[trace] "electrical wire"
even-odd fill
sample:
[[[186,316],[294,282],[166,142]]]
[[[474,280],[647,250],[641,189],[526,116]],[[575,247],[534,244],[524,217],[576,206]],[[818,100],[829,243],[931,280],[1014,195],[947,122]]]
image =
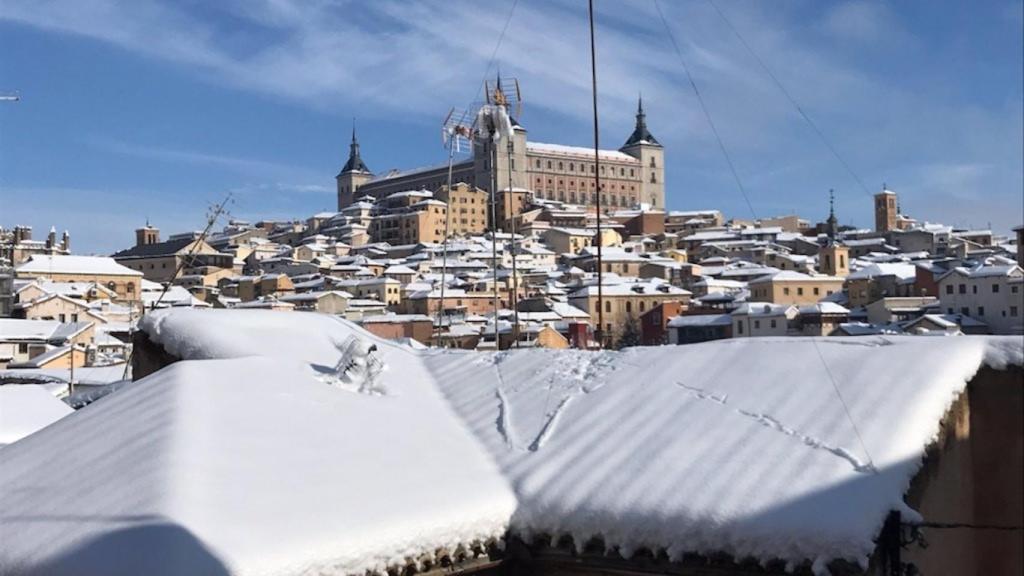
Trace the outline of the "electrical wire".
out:
[[[474,103],[480,99],[481,92],[493,66],[515,11],[518,4],[518,0],[513,0],[509,11],[494,48],[488,61],[482,78],[478,85],[477,91],[473,99],[466,108],[468,111],[474,109]]]
[[[667,22],[658,0],[653,0],[655,7],[676,54],[692,88],[707,122],[717,142],[730,171],[745,202],[753,217],[756,221],[757,216],[752,204],[739,176],[738,172],[719,132],[712,118],[708,108],[687,65],[681,50]]]
[[[820,359],[831,384],[844,410],[846,416],[851,425],[861,447],[868,460],[868,465],[873,472],[878,473],[874,465],[872,456],[867,448],[850,410],[841,393],[836,379],[829,366],[818,344],[816,337],[812,337],[811,340],[819,358]]]
[[[706,0],[710,4],[745,48],[753,57],[812,130],[867,195],[871,194],[867,187],[850,165],[839,153],[829,140],[773,72],[754,50],[720,8],[711,0]]]

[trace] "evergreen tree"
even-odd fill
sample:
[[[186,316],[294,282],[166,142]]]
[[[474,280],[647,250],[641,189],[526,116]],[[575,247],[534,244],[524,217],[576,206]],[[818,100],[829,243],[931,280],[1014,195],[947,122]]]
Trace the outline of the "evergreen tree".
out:
[[[620,336],[616,344],[617,349],[633,346],[639,346],[641,343],[641,334],[638,319],[632,313],[628,313],[624,322]]]

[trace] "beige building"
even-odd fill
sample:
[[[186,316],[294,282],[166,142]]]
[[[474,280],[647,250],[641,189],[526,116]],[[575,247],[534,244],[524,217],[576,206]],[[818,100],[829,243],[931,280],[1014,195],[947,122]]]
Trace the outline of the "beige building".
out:
[[[368,279],[354,279],[337,282],[336,287],[349,293],[359,299],[367,299],[376,300],[388,306],[399,306],[402,302],[402,283],[389,277],[377,277]]]
[[[69,322],[89,321],[99,323],[105,323],[101,316],[91,312],[90,308],[85,302],[59,294],[50,294],[28,301],[19,302],[14,308],[14,317],[32,320],[55,320],[62,323]]]
[[[753,280],[748,283],[752,300],[776,304],[799,305],[813,304],[828,296],[843,290],[844,278],[832,276],[814,276],[792,271],[784,271],[771,276],[767,276]]]
[[[461,182],[453,185],[450,194],[446,185],[441,186],[434,195],[436,199],[445,203],[450,211],[450,236],[480,235],[488,229],[489,211],[489,195],[487,191],[465,183]]]
[[[850,273],[849,264],[849,248],[832,242],[819,249],[818,271],[822,274],[846,278]]]
[[[374,217],[369,228],[370,239],[374,242],[386,242],[393,245],[424,243],[442,243],[445,238],[444,234],[447,205],[443,202],[431,199],[423,199],[405,208],[396,208]]]
[[[22,279],[46,279],[57,282],[96,283],[115,293],[119,301],[134,302],[140,300],[142,273],[121,265],[110,257],[34,255],[26,262],[15,268],[16,277]]]
[[[180,265],[183,274],[208,274],[221,269],[233,270],[234,256],[221,253],[191,233],[175,236],[166,241],[160,241],[159,229],[148,225],[136,230],[136,246],[113,254],[112,258],[120,264],[144,274],[146,279],[156,282],[172,282]]]
[[[641,102],[638,107],[634,131],[619,150],[600,150],[599,170],[595,165],[595,156],[592,148],[528,142],[526,129],[514,122],[511,155],[506,142],[491,143],[490,139],[479,139],[470,159],[453,164],[453,182],[464,182],[489,192],[493,190],[496,179],[498,189],[510,187],[528,189],[538,197],[592,206],[597,202],[596,180],[600,177],[602,206],[608,210],[644,204],[663,209],[665,203],[664,172],[664,149],[649,131]],[[406,171],[395,170],[374,175],[360,157],[359,145],[353,133],[348,160],[336,178],[339,210],[350,205],[363,195],[381,198],[395,192],[413,189],[436,190],[447,183],[448,167],[446,163],[429,168]]]
[[[290,278],[283,274],[265,274],[260,276],[249,276],[240,278],[237,286],[238,296],[242,302],[248,302],[268,296],[279,296],[294,293],[294,285]]]
[[[603,323],[603,337],[607,343],[617,342],[622,336],[628,323],[634,323],[638,340],[640,336],[640,315],[666,301],[681,302],[684,306],[689,304],[691,292],[657,280],[650,280],[641,282],[627,282],[612,284],[604,284],[601,288],[601,298],[604,302]],[[592,321],[596,324],[601,315],[598,306],[598,286],[586,286],[568,294],[568,303],[589,313]]]

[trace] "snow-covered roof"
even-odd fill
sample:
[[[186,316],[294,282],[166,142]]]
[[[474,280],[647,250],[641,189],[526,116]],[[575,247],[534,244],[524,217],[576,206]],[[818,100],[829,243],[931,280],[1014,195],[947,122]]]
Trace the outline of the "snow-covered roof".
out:
[[[799,306],[799,310],[801,314],[815,315],[816,314],[849,314],[850,310],[834,302],[826,301],[822,301],[815,304]]]
[[[880,276],[894,276],[900,279],[907,280],[916,278],[916,266],[911,263],[876,263],[864,267],[850,274],[847,278],[849,280],[869,279]]]
[[[709,326],[730,326],[732,321],[730,314],[694,314],[692,315],[684,315],[673,317],[668,321],[668,327],[672,328],[696,326],[704,327]]]
[[[51,273],[94,275],[143,276],[142,272],[133,270],[118,263],[111,257],[53,255],[31,255],[29,260],[16,267],[16,273],[46,274]]]
[[[19,475],[0,477],[0,502],[9,536],[0,550],[0,566],[23,562],[35,567],[69,558],[87,558],[94,573],[111,573],[135,554],[80,554],[80,542],[141,538],[147,548],[165,548],[184,564],[214,557],[232,573],[362,572],[442,547],[499,534],[570,536],[580,547],[596,536],[628,557],[641,548],[665,551],[673,559],[690,552],[823,566],[836,557],[865,564],[889,509],[916,518],[902,499],[948,409],[981,365],[1024,364],[1024,347],[1019,338],[765,338],[726,340],[679,347],[636,347],[621,352],[535,349],[483,354],[456,350],[417,350],[395,345],[330,316],[247,311],[179,309],[149,313],[141,327],[172,355],[208,361],[178,363],[0,452],[0,468],[17,467]],[[370,396],[328,386],[315,377],[338,360],[335,345],[354,334],[376,345],[386,368],[381,378],[388,395]],[[157,565],[150,572],[199,572],[195,564]],[[65,522],[68,517],[104,518],[103,522]],[[833,378],[846,403],[845,409],[829,380]]]
[[[114,574],[358,574],[406,563],[407,559],[503,535],[515,506],[515,496],[490,457],[452,411],[426,371],[422,358],[408,347],[391,345],[329,315],[203,310],[203,315],[149,313],[143,325],[169,349],[179,354],[208,360],[178,363],[0,451],[0,469],[20,472],[0,475],[0,507],[4,512],[4,544],[0,548],[0,574],[25,564],[41,573]],[[368,395],[332,386],[318,380],[316,366],[333,366],[340,356],[335,344],[354,332],[374,341],[387,368],[387,395]]]
[[[578,160],[593,161],[594,157],[594,149],[591,148],[527,141],[527,153],[532,154],[576,156]],[[616,150],[602,149],[598,151],[601,158],[622,162],[626,162],[639,164],[641,162],[635,157]]]
[[[71,408],[43,387],[38,385],[2,385],[0,389],[0,448],[17,441],[47,426],[73,412]]]

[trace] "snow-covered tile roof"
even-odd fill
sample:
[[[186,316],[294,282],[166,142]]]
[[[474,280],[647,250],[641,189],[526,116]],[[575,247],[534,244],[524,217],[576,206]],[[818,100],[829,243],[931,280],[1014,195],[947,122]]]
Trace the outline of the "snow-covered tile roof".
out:
[[[183,542],[179,562],[215,558],[231,573],[363,572],[438,548],[498,534],[570,536],[581,546],[595,536],[627,555],[642,547],[666,551],[673,559],[692,552],[823,564],[834,557],[865,563],[887,512],[893,508],[915,517],[901,500],[949,406],[981,365],[1024,364],[1024,345],[1015,338],[761,338],[598,352],[534,349],[485,354],[453,350],[413,350],[370,335],[353,324],[325,315],[226,310],[179,309],[149,313],[140,324],[152,339],[178,358],[213,360],[179,363],[0,451],[0,469],[19,469],[18,476],[0,476],[0,504],[10,536],[0,548],[0,569],[20,561],[36,567],[78,557],[80,542],[131,537],[162,548]],[[377,345],[387,396],[364,395],[329,386],[315,377],[338,360],[336,345],[353,334]],[[97,573],[110,573],[133,554],[88,555]],[[198,571],[193,564],[154,565],[149,573]],[[851,420],[829,381],[830,374],[847,404]],[[66,517],[103,519],[68,523]]]
[[[437,550],[502,536],[515,508],[515,496],[493,461],[455,415],[410,347],[389,345],[349,324],[324,315],[280,320],[268,319],[269,312],[209,310],[207,315],[149,313],[143,325],[169,349],[185,356],[217,359],[180,362],[67,417],[59,423],[0,450],[0,469],[20,472],[0,475],[0,507],[4,512],[4,544],[0,548],[0,574],[26,563],[39,573],[146,574],[358,574],[397,565]],[[369,395],[331,386],[316,378],[339,359],[336,344],[355,331],[376,342],[386,367],[387,395]],[[99,541],[110,546],[109,553],[91,553]],[[132,554],[130,548],[161,552]]]
[[[889,509],[915,516],[901,500],[948,408],[982,364],[1024,363],[1021,340],[960,337],[937,341],[912,337],[855,338],[741,338],[684,346],[630,348],[622,352],[532,350],[484,356],[452,351],[427,357],[428,366],[445,377],[438,382],[460,414],[495,457],[517,491],[519,506],[511,530],[523,534],[571,535],[579,547],[595,536],[629,554],[641,547],[666,550],[671,558],[692,552],[823,564],[836,557],[865,564]],[[816,349],[823,355],[865,443],[861,446]]]

